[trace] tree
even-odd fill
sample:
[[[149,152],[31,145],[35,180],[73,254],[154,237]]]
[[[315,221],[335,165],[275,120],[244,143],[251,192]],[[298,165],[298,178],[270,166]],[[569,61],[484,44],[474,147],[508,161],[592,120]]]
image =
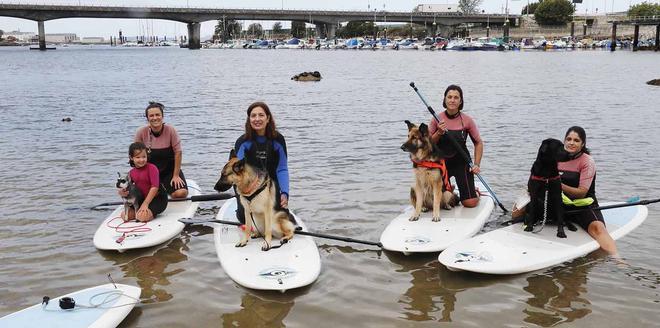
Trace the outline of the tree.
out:
[[[346,37],[348,38],[361,36],[368,35],[373,35],[375,30],[375,24],[371,21],[367,22],[361,21],[350,21],[347,25],[342,27],[337,34],[342,37]]]
[[[641,3],[630,7],[627,13],[627,15],[631,17],[638,16],[660,16],[660,4],[654,4],[645,1]]]
[[[483,0],[459,0],[458,3],[458,7],[460,11],[464,14],[468,15],[469,14],[475,14],[479,12],[478,8],[481,4]]]
[[[218,20],[218,24],[215,27],[213,38],[215,40],[221,40],[225,42],[230,39],[232,39],[240,37],[240,33],[242,29],[242,23],[238,22],[233,19],[227,19],[223,20]]]
[[[292,36],[297,38],[301,38],[305,36],[305,22],[303,21],[292,21],[291,24],[291,32]]]
[[[282,24],[279,22],[275,22],[272,27],[272,33],[275,34],[281,34],[283,33]]]
[[[538,2],[534,2],[524,6],[521,11],[522,16],[523,15],[530,14],[534,14],[536,9],[543,0],[539,0]]]
[[[247,31],[248,35],[250,35],[254,37],[257,37],[261,35],[263,31],[263,29],[260,23],[253,23],[248,26]]]
[[[534,18],[539,25],[563,25],[570,21],[574,12],[573,4],[568,0],[545,0],[539,4],[534,13]]]

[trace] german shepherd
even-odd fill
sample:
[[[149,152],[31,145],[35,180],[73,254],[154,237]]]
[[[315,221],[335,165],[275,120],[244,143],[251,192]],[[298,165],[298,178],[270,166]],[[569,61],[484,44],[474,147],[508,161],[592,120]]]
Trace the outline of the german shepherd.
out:
[[[236,188],[241,203],[245,211],[245,229],[240,241],[234,246],[241,247],[246,245],[254,229],[256,229],[259,235],[264,236],[264,243],[261,248],[264,252],[270,249],[273,234],[277,238],[281,238],[281,244],[288,242],[294,235],[294,226],[290,219],[291,214],[286,208],[282,208],[276,201],[276,188],[275,183],[266,172],[257,169],[250,165],[244,160],[239,160],[232,149],[230,158],[221,171],[221,176],[215,187],[220,191],[227,191],[233,184]]]
[[[558,162],[569,160],[568,152],[564,148],[563,143],[559,140],[550,138],[544,140],[539,148],[537,157],[533,164],[530,177],[528,181],[528,190],[530,194],[530,202],[527,206],[527,213],[524,219],[525,231],[531,232],[534,231],[534,225],[541,224],[541,230],[545,221],[557,224],[557,237],[562,238],[566,238],[564,226],[573,231],[577,230],[574,226],[565,220],[561,192],[561,182],[558,167]]]
[[[431,141],[427,125],[423,123],[418,126],[406,120],[405,122],[408,127],[408,137],[405,143],[401,147],[402,150],[410,153],[410,157],[414,164],[415,184],[411,187],[410,196],[411,205],[415,208],[413,214],[409,220],[414,221],[418,220],[422,211],[431,208],[433,209],[433,217],[432,221],[436,222],[440,221],[440,208],[450,209],[458,204],[458,198],[454,193],[449,190],[451,186],[445,185],[443,173],[447,174],[440,168],[429,167],[428,163],[439,163],[444,155]]]

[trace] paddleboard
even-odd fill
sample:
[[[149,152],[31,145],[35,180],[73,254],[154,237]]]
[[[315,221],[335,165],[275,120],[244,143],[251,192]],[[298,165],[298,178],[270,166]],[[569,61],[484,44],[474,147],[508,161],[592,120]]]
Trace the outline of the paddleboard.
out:
[[[515,274],[533,271],[560,264],[585,255],[600,248],[598,244],[589,234],[577,225],[578,231],[573,232],[565,228],[567,238],[556,238],[557,227],[553,225],[546,225],[539,233],[525,232],[521,222],[513,225],[488,232],[452,245],[438,256],[438,260],[449,269],[455,271],[462,270],[490,274]],[[646,219],[648,212],[648,207],[641,205],[602,210],[607,229],[614,240],[621,238],[637,227]],[[600,205],[607,206],[607,202]]]
[[[179,235],[184,228],[185,224],[177,220],[183,218],[189,218],[193,217],[199,205],[199,202],[185,201],[179,202],[169,202],[165,211],[157,216],[154,220],[145,223],[135,221],[127,222],[123,222],[121,214],[124,209],[123,205],[118,206],[101,224],[94,235],[93,241],[95,248],[103,250],[115,250],[121,252],[132,249],[145,248],[161,244]],[[191,180],[187,180],[189,191],[189,197],[199,195],[201,192],[199,187],[195,181]]]
[[[275,290],[284,291],[309,285],[317,279],[320,273],[321,265],[320,257],[316,243],[311,236],[296,235],[287,243],[278,248],[262,251],[261,249],[263,242],[263,238],[253,238],[243,247],[234,247],[239,241],[242,230],[237,226],[214,223],[214,237],[217,254],[222,267],[228,276],[238,284],[244,287],[259,290]],[[235,214],[236,210],[236,199],[232,198],[224,203],[215,218],[219,220],[238,222]],[[302,220],[294,214],[298,224],[305,232],[307,229]],[[272,245],[280,245],[279,239],[273,238]]]
[[[140,300],[141,289],[138,287],[120,284],[105,284],[50,299],[47,304],[39,304],[0,318],[0,327],[23,328],[41,327],[46,328],[105,328],[116,327],[129,313]],[[75,308],[64,310],[60,308],[60,299],[66,297],[74,298]]]
[[[454,243],[473,236],[480,231],[489,217],[494,207],[494,201],[486,194],[481,195],[478,207],[468,208],[459,205],[450,210],[440,210],[440,222],[432,222],[432,211],[422,213],[418,221],[408,221],[414,212],[413,206],[407,207],[402,213],[390,222],[381,235],[380,240],[384,249],[392,251],[402,252],[407,255],[411,253],[425,253],[442,251]]]

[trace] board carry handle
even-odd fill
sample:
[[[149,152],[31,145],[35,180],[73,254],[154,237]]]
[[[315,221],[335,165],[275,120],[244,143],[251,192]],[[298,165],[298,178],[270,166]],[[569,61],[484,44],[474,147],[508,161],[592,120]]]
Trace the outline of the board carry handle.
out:
[[[467,155],[456,139],[452,135],[448,134],[446,136],[450,141],[455,149],[468,164],[471,170],[474,166],[472,160],[468,154]],[[425,98],[420,92],[416,86],[414,82],[410,82],[410,85],[417,94],[433,117],[437,123],[441,123],[439,118],[433,109],[428,103]],[[488,184],[480,174],[476,173],[475,174],[486,188],[491,196],[497,204],[505,213],[509,212],[503,205],[499,200]]]
[[[347,242],[363,244],[367,245],[376,246],[382,248],[382,243],[378,242],[368,241],[356,239],[348,237],[324,234],[300,230],[295,230],[295,234],[303,235],[321,238],[328,239],[337,240]],[[241,226],[242,223],[231,221],[213,219],[209,220],[197,221],[190,218],[182,218],[178,220],[185,224],[191,224],[214,223],[218,223],[237,226]]]

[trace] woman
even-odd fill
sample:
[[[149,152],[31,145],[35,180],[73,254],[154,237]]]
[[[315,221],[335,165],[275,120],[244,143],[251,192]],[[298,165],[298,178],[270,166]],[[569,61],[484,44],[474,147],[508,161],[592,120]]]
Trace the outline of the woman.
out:
[[[474,175],[480,172],[480,164],[483,152],[483,144],[476,124],[471,117],[461,112],[464,106],[462,89],[456,85],[449,85],[444,93],[443,107],[447,109],[440,114],[440,123],[433,121],[429,124],[429,131],[432,141],[439,146],[444,153],[449,155],[445,160],[449,177],[454,176],[460,195],[461,204],[466,207],[476,207],[479,201],[479,197],[474,184]],[[454,147],[455,143],[448,139],[453,138],[467,156],[470,156],[466,144],[467,136],[469,136],[474,146],[475,154],[472,168],[470,168],[466,160],[462,157],[460,152]]]
[[[236,154],[239,159],[244,159],[251,165],[267,172],[271,178],[275,181],[277,189],[276,196],[276,204],[278,204],[283,208],[288,208],[289,190],[289,178],[286,143],[284,138],[276,129],[275,121],[267,104],[263,102],[255,102],[248,107],[245,125],[245,133],[237,139],[235,146]],[[238,206],[237,212],[237,216],[240,222],[245,223],[244,211],[239,201],[237,202]]]
[[[149,163],[153,163],[158,168],[159,172],[161,185],[172,198],[186,198],[188,194],[188,189],[184,175],[181,170],[182,154],[181,141],[175,128],[163,122],[164,112],[164,106],[156,102],[150,102],[145,111],[145,116],[149,124],[138,129],[135,136],[134,141],[144,143],[147,147],[148,159]]]
[[[578,224],[586,231],[599,243],[600,247],[611,255],[617,255],[617,248],[615,243],[609,234],[606,228],[601,211],[592,209],[598,207],[595,192],[596,169],[594,159],[590,156],[590,152],[586,145],[586,132],[582,127],[574,126],[567,130],[564,141],[564,148],[570,155],[570,160],[566,162],[559,162],[558,166],[561,176],[562,188],[562,192],[572,200],[587,198],[592,198],[594,202],[587,206],[591,209],[571,214],[567,214],[566,218]],[[565,205],[567,211],[575,210],[577,207],[570,205]]]

